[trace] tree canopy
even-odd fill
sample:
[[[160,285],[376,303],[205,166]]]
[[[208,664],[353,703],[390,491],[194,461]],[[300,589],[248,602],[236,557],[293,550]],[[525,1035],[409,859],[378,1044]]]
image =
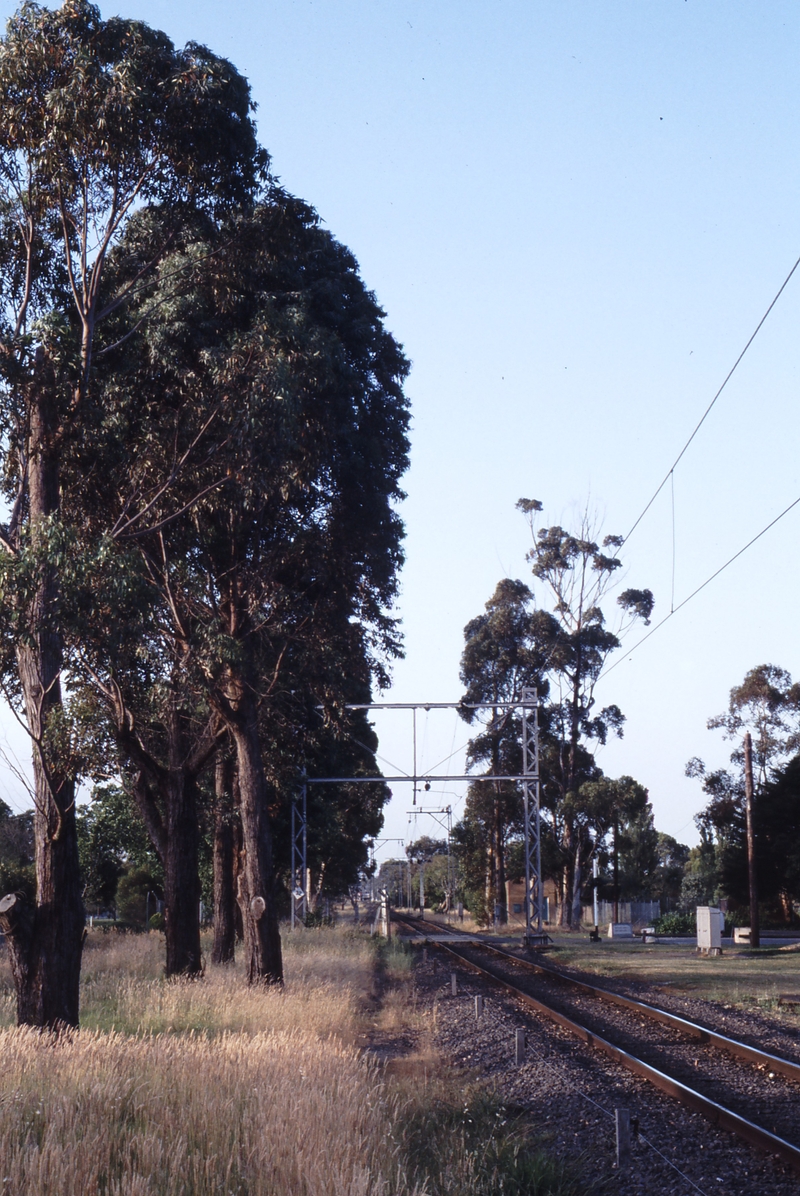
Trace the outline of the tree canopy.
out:
[[[520,729],[517,713],[500,709],[502,700],[518,701],[523,686],[537,689],[540,696],[540,764],[542,803],[545,814],[542,852],[559,881],[561,918],[567,923],[579,918],[585,872],[595,850],[618,818],[634,816],[625,806],[634,783],[629,777],[612,782],[595,763],[595,751],[612,734],[621,735],[625,717],[615,704],[597,709],[594,690],[608,656],[620,646],[621,638],[636,619],[650,620],[654,597],[649,590],[624,589],[615,600],[621,614],[616,626],[609,628],[603,609],[622,561],[612,553],[623,545],[620,536],[605,536],[599,544],[585,515],[575,535],[558,526],[537,529],[536,518],[543,508],[538,500],[521,499],[516,506],[529,518],[533,542],[528,557],[537,587],[533,590],[519,581],[501,581],[484,614],[466,627],[461,679],[467,686],[465,699],[499,703],[482,732],[470,743],[470,761],[490,764],[494,774],[517,775],[521,772]],[[486,907],[492,888],[495,901],[504,904],[503,842],[509,828],[520,821],[520,795],[515,786],[496,787],[491,799],[477,780],[470,792],[467,814],[476,824],[464,837],[464,846],[485,836],[487,847]]]
[[[787,671],[769,663],[750,669],[741,684],[731,688],[727,711],[708,720],[708,729],[721,730],[735,745],[730,757],[733,768],[709,770],[697,756],[687,763],[687,775],[699,779],[709,802],[696,818],[703,837],[704,888],[729,899],[735,909],[749,906],[743,738],[746,731],[752,735],[755,789],[753,804],[754,858],[759,890],[759,905],[763,904],[768,915],[788,922],[794,918],[793,903],[800,899],[796,846],[800,832],[800,798],[797,749],[800,744],[800,687]]]
[[[27,2],[10,22],[0,49],[0,422],[9,519],[0,532],[0,670],[6,694],[27,721],[34,751],[37,894],[33,911],[11,895],[0,914],[12,953],[20,1020],[42,1025],[76,1024],[83,919],[74,795],[79,777],[114,772],[107,753],[124,769],[166,871],[168,970],[196,970],[200,965],[196,920],[198,779],[227,735],[234,744],[243,841],[240,897],[251,979],[281,979],[270,822],[276,794],[261,752],[270,698],[284,712],[293,690],[303,689],[333,717],[347,698],[343,678],[382,681],[400,642],[392,614],[402,530],[395,508],[407,459],[407,409],[401,387],[408,367],[350,253],[322,229],[313,209],[281,191],[268,175],[269,157],[256,141],[248,83],[231,64],[193,42],[181,50],[142,22],[103,18],[86,0],[69,0],[55,12]]]

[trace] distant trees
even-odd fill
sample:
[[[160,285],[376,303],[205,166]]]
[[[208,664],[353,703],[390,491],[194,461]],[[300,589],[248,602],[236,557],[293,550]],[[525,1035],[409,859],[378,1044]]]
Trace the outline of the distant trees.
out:
[[[760,902],[770,915],[790,922],[794,917],[794,903],[800,900],[800,876],[797,865],[800,836],[800,758],[796,755],[800,741],[800,687],[786,670],[767,663],[749,671],[740,685],[731,688],[727,712],[708,720],[708,729],[721,729],[736,745],[731,755],[732,769],[707,770],[703,761],[695,757],[687,764],[687,775],[700,779],[709,801],[696,820],[702,836],[701,847],[693,851],[684,883],[684,897],[687,903],[701,890],[705,901],[722,894],[742,909],[749,904],[742,738],[747,730],[752,736],[755,786],[753,808],[755,860]]]
[[[494,773],[517,776],[522,771],[519,711],[503,710],[503,701],[518,701],[523,687],[536,687],[542,700],[540,758],[546,860],[551,859],[561,892],[560,915],[563,925],[578,924],[587,866],[599,844],[622,819],[634,817],[633,804],[646,802],[646,792],[628,777],[612,782],[595,763],[594,751],[612,734],[621,735],[624,717],[616,705],[597,708],[593,692],[607,658],[621,643],[620,637],[636,618],[648,621],[654,602],[650,590],[625,589],[616,599],[622,618],[616,630],[609,629],[601,606],[622,563],[611,551],[621,546],[621,537],[607,536],[598,544],[585,517],[576,535],[556,526],[537,530],[534,520],[543,507],[537,500],[520,500],[518,507],[530,518],[533,543],[527,559],[547,603],[537,603],[533,592],[520,581],[501,581],[484,614],[466,626],[461,678],[467,687],[463,701],[483,701],[488,707],[482,731],[469,745],[469,759]],[[485,909],[495,901],[504,909],[504,851],[509,829],[520,830],[521,796],[517,785],[482,785],[478,777],[471,788],[463,827],[458,832],[461,853],[474,859],[475,843],[483,841],[486,852]]]
[[[35,893],[33,813],[29,810],[16,815],[7,804],[0,799],[0,887],[3,892],[21,891],[31,899]]]
[[[586,844],[587,861],[596,853],[611,875],[607,894],[617,907],[621,898],[638,899],[655,873],[657,862],[655,847],[656,835],[647,790],[628,775],[615,780],[601,775],[595,779],[584,782],[573,797],[569,796],[565,804],[565,815],[572,823],[576,836]],[[580,906],[573,909],[572,923],[579,925],[580,910]]]
[[[452,908],[452,895],[450,866],[450,857],[447,847],[447,841],[429,836],[424,834],[406,847],[406,853],[410,866],[412,905],[416,904],[422,894],[426,906],[442,905],[448,908]],[[422,888],[420,891],[420,877],[422,881]]]
[[[663,910],[676,909],[680,901],[685,871],[690,855],[690,848],[664,832],[656,832],[656,852],[658,861],[655,876],[650,889],[651,897],[660,900]]]
[[[144,869],[151,873],[159,873],[159,861],[149,841],[145,827],[132,805],[130,798],[118,785],[107,784],[93,788],[90,801],[80,807],[77,816],[77,835],[83,900],[88,911],[95,914],[115,908],[119,881],[131,867]],[[157,880],[163,886],[163,874]]]

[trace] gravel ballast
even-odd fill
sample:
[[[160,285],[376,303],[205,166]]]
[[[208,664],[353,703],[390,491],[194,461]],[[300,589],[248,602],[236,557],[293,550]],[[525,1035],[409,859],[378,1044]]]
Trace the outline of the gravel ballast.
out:
[[[417,963],[416,988],[429,1014],[433,1036],[438,1048],[458,1067],[489,1080],[509,1106],[524,1110],[557,1153],[581,1157],[602,1192],[625,1194],[680,1194],[700,1191],[707,1196],[800,1196],[800,1178],[782,1163],[751,1148],[619,1066],[432,947],[427,961]],[[797,1038],[775,1026],[762,1038],[756,1016],[710,1007],[710,1003],[673,997],[669,1003],[675,1012],[735,1037],[746,1037],[752,1044],[788,1057],[797,1057]],[[767,1105],[758,1093],[766,1079],[726,1057],[719,1065],[726,1085],[739,1093],[743,1110],[754,1096],[768,1116],[755,1117],[752,1106],[745,1111],[754,1119],[772,1130],[769,1116],[782,1122],[776,1131],[793,1140],[800,1134],[788,1130],[799,1123],[800,1089],[784,1080],[771,1094],[782,1093]],[[614,1109],[625,1108],[638,1123],[640,1136],[633,1142],[630,1164],[616,1170]],[[650,1049],[673,1050],[674,1032],[660,1026]],[[526,1031],[527,1047],[524,1063],[514,1063],[515,1030]],[[677,1049],[685,1068],[694,1071],[694,1057],[703,1049],[692,1044]],[[476,1020],[474,996],[484,996],[484,1015]],[[458,995],[451,996],[450,971],[457,973]],[[645,1000],[648,995],[625,987],[624,991]],[[584,997],[588,1012],[600,1002]]]

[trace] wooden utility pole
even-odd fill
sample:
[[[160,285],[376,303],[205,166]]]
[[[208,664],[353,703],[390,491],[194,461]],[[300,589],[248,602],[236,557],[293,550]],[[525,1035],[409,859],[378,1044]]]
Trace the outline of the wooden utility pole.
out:
[[[760,934],[757,886],[755,864],[755,852],[753,822],[753,798],[754,794],[751,733],[747,731],[744,737],[744,756],[747,846],[750,913],[750,947],[760,947]]]

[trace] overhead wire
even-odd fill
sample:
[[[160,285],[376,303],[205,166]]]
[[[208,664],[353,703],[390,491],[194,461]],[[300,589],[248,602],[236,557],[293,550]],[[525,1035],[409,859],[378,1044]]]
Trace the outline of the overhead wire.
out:
[[[472,741],[471,738],[460,745],[459,748],[453,750],[445,757],[440,760],[429,769],[429,774],[433,774],[434,770],[449,762],[454,756],[459,754],[467,749]],[[496,719],[494,718],[485,726],[485,730],[489,731],[495,729],[495,722],[500,723],[504,721],[509,716],[507,711]],[[454,728],[453,743],[455,740],[456,731]],[[477,775],[475,779],[480,779]]]
[[[458,712],[453,709],[453,732],[451,742],[451,752],[447,759],[449,761],[455,753],[455,741],[458,729]],[[438,793],[443,803],[446,793],[444,786],[445,782],[441,781],[438,786]],[[456,795],[456,801],[462,800],[462,797]]]
[[[374,749],[357,738],[355,734],[345,728],[344,733],[347,738],[367,752],[374,755],[377,760],[393,769],[396,773],[408,777],[409,775],[404,769],[397,765]],[[382,777],[375,777],[376,782],[380,781]]]
[[[661,620],[622,657],[602,671],[598,679],[608,674],[647,640],[675,614],[705,588],[800,502],[800,497],[792,503],[680,603],[675,606],[676,548],[676,530],[674,476],[675,470],[755,339],[800,265],[800,257],[798,257],[726,376],[662,480],[624,538],[625,545],[642,521],[669,480],[671,491],[671,597],[669,614]]]
[[[609,673],[626,659],[653,635],[667,622],[761,538],[773,527],[800,503],[800,495],[755,536],[732,556],[689,595],[673,609],[630,649],[621,658],[600,673],[598,681]]]
[[[800,257],[798,257],[764,314],[695,427],[661,482],[635,521],[624,539],[625,544],[641,522],[668,481],[697,434],[731,378],[766,321],[789,282],[800,265]]]
[[[676,559],[676,542],[675,509],[674,470],[671,473],[671,504],[672,526],[672,562],[671,585],[671,594],[670,613],[674,613],[675,583]]]

